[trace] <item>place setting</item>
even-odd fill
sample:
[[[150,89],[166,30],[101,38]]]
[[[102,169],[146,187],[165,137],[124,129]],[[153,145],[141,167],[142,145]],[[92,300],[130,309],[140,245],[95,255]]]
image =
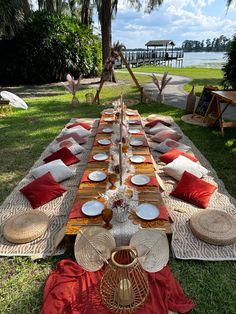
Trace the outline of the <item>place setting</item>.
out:
[[[93,155],[89,156],[88,162],[108,162],[109,160],[109,155],[107,153],[103,152],[99,153],[97,153]]]
[[[106,183],[107,175],[104,171],[98,170],[87,173],[84,173],[83,177],[82,175],[81,183]]]

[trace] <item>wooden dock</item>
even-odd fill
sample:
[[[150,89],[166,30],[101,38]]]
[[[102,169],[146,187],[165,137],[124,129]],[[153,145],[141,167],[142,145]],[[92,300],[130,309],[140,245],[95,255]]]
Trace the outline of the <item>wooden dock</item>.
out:
[[[183,50],[163,51],[130,51],[126,50],[128,51],[123,51],[123,54],[125,57],[131,68],[132,67],[138,67],[142,65],[157,65],[170,66],[181,67],[183,66],[183,62],[184,54]],[[117,68],[121,68],[125,66],[120,58],[116,63],[115,66]]]

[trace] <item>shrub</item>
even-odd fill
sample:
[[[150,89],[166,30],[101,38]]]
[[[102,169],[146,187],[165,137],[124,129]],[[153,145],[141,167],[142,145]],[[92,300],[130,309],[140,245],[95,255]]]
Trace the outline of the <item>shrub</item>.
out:
[[[86,27],[80,24],[73,18],[66,16],[53,14],[46,11],[38,11],[33,13],[26,21],[21,32],[10,40],[4,39],[0,41],[0,85],[13,84],[26,84],[47,83],[65,80],[66,74],[69,73],[77,77],[81,74],[88,76],[96,76],[101,69],[101,48],[99,39]]]
[[[231,42],[229,52],[227,52],[227,61],[225,65],[224,65],[222,69],[224,73],[224,77],[222,83],[225,89],[233,88],[235,91],[236,87],[236,36],[235,34]]]

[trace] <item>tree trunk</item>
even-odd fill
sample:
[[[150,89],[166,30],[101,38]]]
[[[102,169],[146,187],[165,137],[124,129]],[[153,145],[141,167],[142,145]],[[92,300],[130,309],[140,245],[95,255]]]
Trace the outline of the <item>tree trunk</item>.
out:
[[[81,16],[81,22],[85,25],[89,27],[91,23],[90,14],[90,0],[84,0],[82,5]]]
[[[54,12],[55,11],[54,6],[54,1],[52,0],[46,0],[45,2],[45,6],[46,10],[50,12]]]
[[[112,44],[111,25],[112,12],[111,11],[111,0],[102,0],[101,11],[101,24],[102,44],[102,53],[103,63],[104,65],[108,57],[110,57],[111,48]]]
[[[74,16],[75,14],[75,0],[69,0],[69,4],[71,15]]]

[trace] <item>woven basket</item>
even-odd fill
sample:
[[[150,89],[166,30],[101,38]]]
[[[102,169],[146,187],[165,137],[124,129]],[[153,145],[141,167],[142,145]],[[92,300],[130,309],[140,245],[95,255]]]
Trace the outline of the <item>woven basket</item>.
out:
[[[17,214],[8,219],[5,224],[3,230],[3,234],[6,240],[13,243],[26,243],[34,240],[44,234],[48,227],[48,216],[42,212],[37,210],[33,210],[22,213]]]
[[[204,210],[197,213],[191,216],[189,223],[191,231],[197,238],[210,244],[217,245],[229,245],[236,242],[236,219],[230,215],[223,211],[217,210],[212,210]]]

